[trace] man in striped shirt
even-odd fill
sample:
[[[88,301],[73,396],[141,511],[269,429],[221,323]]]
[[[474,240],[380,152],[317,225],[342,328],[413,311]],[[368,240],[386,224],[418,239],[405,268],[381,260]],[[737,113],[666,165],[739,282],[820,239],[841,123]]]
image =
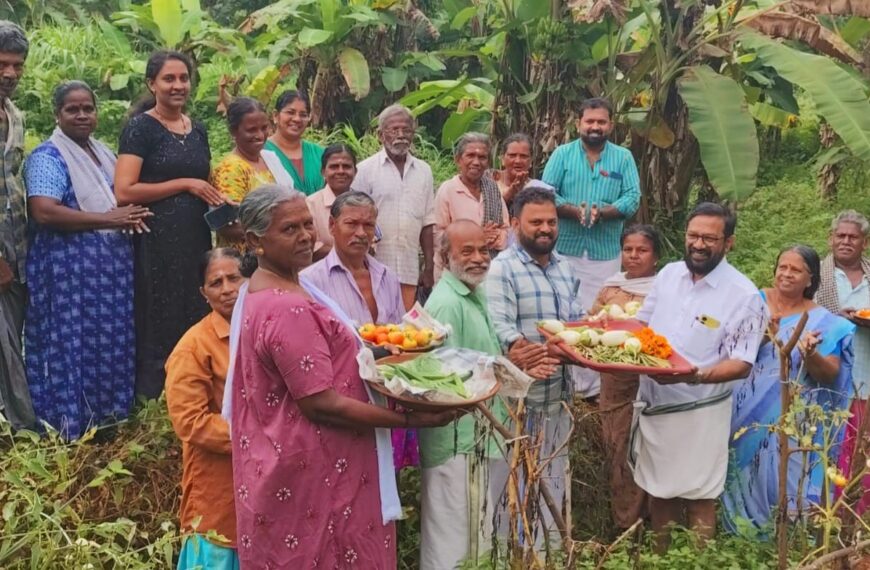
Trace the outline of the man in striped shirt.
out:
[[[607,140],[613,128],[611,106],[607,100],[600,98],[586,99],[581,105],[576,126],[581,138],[556,148],[546,164],[542,178],[544,182],[555,188],[557,209],[559,218],[559,236],[556,246],[557,251],[566,257],[581,283],[580,296],[584,311],[589,310],[605,280],[620,270],[620,239],[625,220],[633,216],[638,207],[640,198],[639,176],[633,157],[628,149],[611,143]],[[598,395],[599,374],[582,369],[574,376],[577,392],[586,397]]]

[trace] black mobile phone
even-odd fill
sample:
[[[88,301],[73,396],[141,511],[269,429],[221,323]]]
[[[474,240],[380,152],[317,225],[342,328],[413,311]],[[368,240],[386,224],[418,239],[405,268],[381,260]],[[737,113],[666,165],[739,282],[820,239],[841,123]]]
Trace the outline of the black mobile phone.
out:
[[[218,207],[209,210],[203,217],[212,231],[216,231],[238,220],[239,207],[226,203]]]

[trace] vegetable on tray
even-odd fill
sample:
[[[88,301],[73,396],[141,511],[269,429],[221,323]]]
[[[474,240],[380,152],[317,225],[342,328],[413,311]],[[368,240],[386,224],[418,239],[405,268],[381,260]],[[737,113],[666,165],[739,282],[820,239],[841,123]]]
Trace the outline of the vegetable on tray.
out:
[[[538,322],[538,328],[547,337],[557,337],[564,341],[561,345],[562,351],[582,365],[599,371],[653,374],[677,374],[684,373],[692,369],[691,364],[682,357],[674,352],[667,339],[653,330],[632,319],[622,319],[603,323],[596,321],[585,321],[577,323],[566,323],[556,320],[547,320]]]
[[[425,355],[414,359],[399,363],[382,364],[378,365],[378,370],[388,380],[392,380],[395,376],[399,376],[412,386],[422,389],[454,395],[464,399],[472,397],[463,383],[472,376],[471,370],[463,375],[454,372],[447,372],[443,369],[441,361],[431,356]]]

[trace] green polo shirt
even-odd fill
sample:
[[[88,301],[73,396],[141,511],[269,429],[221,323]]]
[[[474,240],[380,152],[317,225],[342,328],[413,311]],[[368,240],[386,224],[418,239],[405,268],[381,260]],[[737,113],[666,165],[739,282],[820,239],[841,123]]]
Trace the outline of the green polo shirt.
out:
[[[487,310],[487,303],[483,285],[478,286],[473,292],[449,271],[445,271],[426,302],[425,309],[434,318],[442,323],[451,325],[453,332],[446,338],[445,345],[475,350],[495,356],[501,355],[501,348]],[[443,464],[458,454],[471,454],[475,452],[475,417],[468,414],[455,423],[444,427],[420,429],[418,433],[420,449],[421,464],[423,468],[432,468]],[[486,453],[487,457],[498,457],[502,455],[496,440],[499,436],[494,433],[488,437]],[[503,424],[508,416],[498,397],[489,402],[493,413]]]

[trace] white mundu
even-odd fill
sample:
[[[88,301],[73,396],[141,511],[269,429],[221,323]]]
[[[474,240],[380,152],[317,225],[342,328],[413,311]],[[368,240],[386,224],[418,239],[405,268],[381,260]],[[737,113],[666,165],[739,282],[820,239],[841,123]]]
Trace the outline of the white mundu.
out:
[[[636,483],[656,498],[713,499],[722,492],[726,475],[731,412],[730,383],[691,385],[685,383],[662,385],[647,377],[641,377],[632,446]],[[710,367],[724,360],[739,360],[753,364],[766,327],[768,315],[766,304],[752,282],[723,259],[715,269],[697,282],[693,282],[691,273],[683,261],[668,264],[657,276],[652,289],[638,315],[639,319],[667,338],[674,349],[698,368]]]

